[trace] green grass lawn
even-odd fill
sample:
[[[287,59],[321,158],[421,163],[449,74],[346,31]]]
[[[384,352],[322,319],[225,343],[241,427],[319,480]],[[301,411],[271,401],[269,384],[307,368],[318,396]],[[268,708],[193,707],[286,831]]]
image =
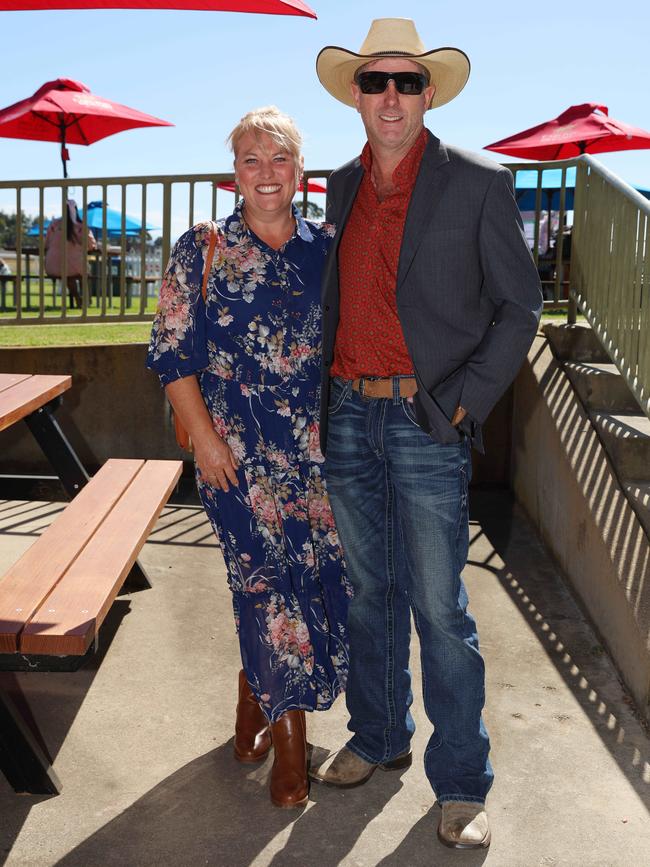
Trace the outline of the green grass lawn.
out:
[[[148,343],[152,323],[147,322],[127,323],[48,324],[24,325],[0,325],[0,347],[74,346],[125,343]]]
[[[44,316],[52,322],[30,325],[18,324],[10,322],[16,315],[13,287],[7,287],[4,298],[5,306],[0,311],[0,347],[66,346],[148,342],[151,326],[151,322],[111,322],[111,317],[116,318],[120,308],[120,297],[106,297],[106,321],[101,323],[74,323],[82,314],[77,308],[67,308],[65,321],[61,322],[61,297],[54,292],[51,279],[45,279],[44,284]],[[39,316],[39,300],[38,283],[34,280],[28,297],[24,280],[22,287],[22,321],[28,321]],[[101,315],[101,301],[91,295],[86,312],[90,316]],[[140,298],[136,296],[132,300],[131,306],[125,308],[125,313],[140,313]],[[148,296],[145,313],[153,315],[157,305],[157,298]]]
[[[23,319],[35,318],[40,315],[39,283],[37,278],[32,278],[29,294],[27,290],[27,281],[23,278],[21,296],[21,315]],[[61,313],[61,299],[60,290],[56,293],[51,278],[45,278],[43,286],[43,311],[46,316],[52,316],[54,321]],[[4,286],[0,306],[0,325],[3,319],[13,319],[16,313],[13,283],[8,283]],[[120,298],[116,288],[116,295],[107,294],[105,301],[106,316],[118,315],[120,307]],[[102,299],[90,294],[87,300],[87,313],[93,316],[101,315]],[[138,287],[133,293],[130,306],[125,306],[125,313],[140,313],[139,284],[134,284]],[[146,300],[145,314],[153,314],[157,308],[158,295],[149,295]],[[68,298],[66,313],[68,319],[81,315],[79,309],[70,307],[70,299]]]
[[[567,309],[561,309],[559,310],[548,310],[542,313],[541,322],[549,321],[560,324],[567,321]],[[579,312],[577,315],[577,321],[585,321],[585,317]]]
[[[0,325],[0,347],[71,346],[125,343],[148,343],[152,324],[148,322],[128,323],[40,324],[31,326],[27,325]],[[547,321],[559,322],[566,321],[566,311],[549,311],[542,316],[542,322]],[[578,321],[585,319],[579,314]]]

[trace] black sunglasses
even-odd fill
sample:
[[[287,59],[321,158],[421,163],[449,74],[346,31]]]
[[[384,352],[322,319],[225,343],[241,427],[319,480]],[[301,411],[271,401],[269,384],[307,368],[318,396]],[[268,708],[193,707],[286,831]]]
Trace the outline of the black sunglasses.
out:
[[[367,71],[356,74],[355,80],[363,94],[379,94],[385,91],[390,80],[394,81],[397,91],[403,95],[420,95],[430,82],[425,74],[414,72],[395,72]]]

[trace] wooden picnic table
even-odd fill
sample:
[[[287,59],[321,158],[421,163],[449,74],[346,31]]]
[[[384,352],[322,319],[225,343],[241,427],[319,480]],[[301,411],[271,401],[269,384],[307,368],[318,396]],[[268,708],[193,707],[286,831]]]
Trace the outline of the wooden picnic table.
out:
[[[88,474],[54,417],[54,412],[60,403],[62,394],[71,387],[72,380],[70,375],[41,375],[0,373],[0,432],[21,420],[24,421],[48,459],[70,497],[74,497],[88,481]]]
[[[111,459],[90,479],[52,414],[63,393],[71,387],[70,375],[0,374],[0,431],[24,419],[44,451],[73,500],[0,580],[0,671],[75,671],[97,647],[99,630],[115,598],[127,578],[131,586],[150,587],[147,577],[136,559],[182,472],[182,461]],[[60,785],[48,759],[12,699],[0,684],[0,768],[17,792],[57,793]]]
[[[7,428],[19,420],[30,414],[61,394],[71,387],[71,375],[41,375],[0,373],[0,431]]]

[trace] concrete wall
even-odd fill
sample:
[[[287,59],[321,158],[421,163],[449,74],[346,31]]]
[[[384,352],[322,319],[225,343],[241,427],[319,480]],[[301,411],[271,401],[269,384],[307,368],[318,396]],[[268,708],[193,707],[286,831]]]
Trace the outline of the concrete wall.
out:
[[[178,458],[181,453],[176,447],[166,402],[156,375],[145,368],[146,345],[142,344],[49,348],[0,348],[0,372],[26,372],[44,374],[67,373],[73,376],[72,388],[64,394],[62,406],[57,410],[56,416],[85,466],[92,472],[109,457]],[[24,425],[18,424],[0,433],[0,473],[50,475],[52,470]]]
[[[67,373],[73,376],[73,386],[65,395],[56,416],[87,469],[92,472],[110,457],[177,458],[184,454],[176,447],[167,404],[156,375],[145,369],[146,346],[140,344],[57,348],[0,348],[0,372]],[[495,408],[485,428],[487,456],[475,455],[473,478],[475,484],[508,484],[510,456],[510,417],[512,409],[512,392],[508,391]],[[0,474],[20,474],[49,475],[52,470],[23,424],[0,433]]]
[[[545,338],[538,337],[515,384],[513,417],[512,484],[516,496],[526,509],[548,549],[553,554],[590,615],[639,706],[647,716],[650,712],[650,543],[636,515],[622,491],[614,471],[593,427],[562,368],[555,359]]]

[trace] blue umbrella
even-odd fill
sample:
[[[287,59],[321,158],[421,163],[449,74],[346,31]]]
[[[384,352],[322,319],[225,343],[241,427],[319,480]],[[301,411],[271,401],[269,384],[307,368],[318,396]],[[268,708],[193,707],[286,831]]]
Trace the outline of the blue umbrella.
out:
[[[515,195],[520,211],[534,211],[536,206],[536,193],[538,181],[538,172],[534,170],[522,170],[517,172],[515,183]],[[542,186],[541,209],[548,211],[553,210],[558,211],[560,207],[560,192],[562,181],[562,169],[544,169],[542,173]],[[569,167],[566,172],[565,210],[572,210],[574,203],[574,192],[576,177],[576,167]]]
[[[100,236],[104,224],[103,201],[95,201],[88,204],[87,226]],[[108,235],[121,235],[122,215],[120,211],[106,207],[106,228]],[[127,215],[125,219],[125,235],[130,236],[140,235],[141,230],[141,222]],[[30,236],[38,236],[41,231],[38,224],[35,224],[25,233]],[[43,233],[47,230],[50,220],[46,218],[43,222]],[[157,229],[158,227],[147,224],[146,231]],[[79,217],[83,219],[83,209],[79,208]]]
[[[101,232],[104,227],[109,235],[120,235],[122,230],[122,212],[106,206],[105,210],[103,201],[93,201],[88,204],[87,224],[90,229]],[[125,231],[126,235],[139,235],[141,231],[142,225],[137,219],[125,215]],[[159,228],[148,224],[144,227],[147,231]],[[83,218],[83,209],[79,209],[80,218]]]
[[[520,211],[534,211],[536,207],[536,193],[539,173],[535,170],[521,170],[516,173],[515,188],[515,195]],[[541,209],[545,211],[560,211],[560,192],[562,184],[562,169],[542,169],[542,186]],[[566,171],[565,211],[573,210],[574,204],[574,191],[576,180],[576,167],[569,167]],[[636,187],[639,192],[650,200],[650,190]]]
[[[40,227],[38,223],[36,223],[27,230],[25,234],[29,236],[36,236],[40,235],[41,231]],[[42,230],[44,234],[45,233],[49,224],[52,221],[46,218],[43,222],[43,226]]]

